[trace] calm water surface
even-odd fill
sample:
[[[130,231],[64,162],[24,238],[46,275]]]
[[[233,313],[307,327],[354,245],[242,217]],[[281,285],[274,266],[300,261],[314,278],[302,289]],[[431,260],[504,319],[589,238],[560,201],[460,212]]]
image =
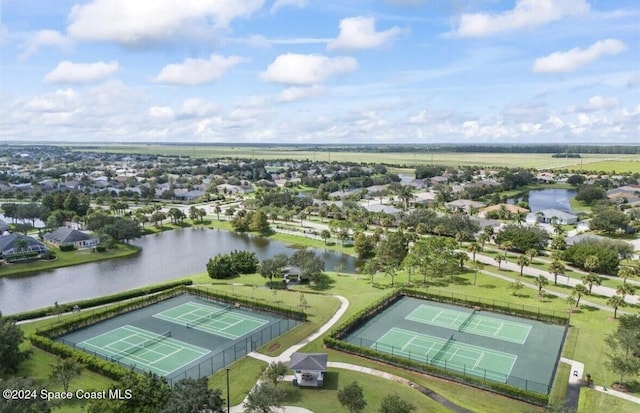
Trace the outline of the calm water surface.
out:
[[[105,295],[206,271],[206,264],[208,259],[220,253],[226,253],[236,250],[254,251],[261,260],[280,253],[291,255],[295,250],[282,243],[259,237],[218,230],[188,228],[146,236],[132,243],[142,248],[141,254],[131,257],[45,271],[27,277],[11,278],[0,278],[0,311],[5,315],[53,305],[55,301],[62,303]],[[353,257],[322,250],[316,250],[317,254],[321,255],[325,262],[325,269],[332,270],[339,264],[343,264],[347,270],[353,271],[357,263]]]

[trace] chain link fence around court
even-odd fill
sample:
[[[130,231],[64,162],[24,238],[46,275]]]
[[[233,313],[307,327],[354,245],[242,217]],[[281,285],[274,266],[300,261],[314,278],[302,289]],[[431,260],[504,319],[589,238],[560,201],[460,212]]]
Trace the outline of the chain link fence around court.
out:
[[[508,375],[487,369],[475,368],[467,365],[445,360],[440,360],[439,353],[430,359],[424,354],[412,353],[399,347],[386,344],[381,345],[381,349],[378,349],[378,342],[358,337],[356,340],[350,342],[364,348],[369,348],[381,352],[387,353],[393,356],[402,357],[416,363],[411,368],[415,370],[421,370],[429,374],[434,375],[433,371],[419,368],[419,364],[425,364],[440,368],[447,372],[462,374],[462,378],[472,378],[481,379],[485,385],[489,381],[498,382],[502,382],[512,386],[542,394],[548,394],[550,390],[550,385],[526,379],[511,375]],[[371,359],[376,357],[367,356]],[[389,361],[379,360],[386,363]],[[449,378],[449,376],[442,376]]]

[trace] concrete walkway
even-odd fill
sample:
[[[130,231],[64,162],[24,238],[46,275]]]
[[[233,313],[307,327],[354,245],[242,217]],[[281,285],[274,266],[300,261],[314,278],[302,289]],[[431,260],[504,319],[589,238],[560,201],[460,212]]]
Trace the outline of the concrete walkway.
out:
[[[523,274],[537,277],[541,275],[548,279],[552,284],[554,281],[554,276],[547,271],[527,266],[523,267]],[[616,294],[616,290],[610,287],[593,285],[592,292],[599,295],[610,297]],[[572,287],[583,282],[580,280],[568,277],[559,276],[558,279],[558,285],[566,285]],[[484,255],[476,252],[476,260],[482,263],[495,266],[496,262],[493,257]],[[502,268],[514,271],[518,274],[520,273],[520,268],[516,263],[508,261],[504,262],[501,265]],[[638,295],[626,295],[625,301],[632,304],[638,303],[640,298]],[[513,259],[514,255],[509,257]],[[471,256],[471,252],[467,254]]]

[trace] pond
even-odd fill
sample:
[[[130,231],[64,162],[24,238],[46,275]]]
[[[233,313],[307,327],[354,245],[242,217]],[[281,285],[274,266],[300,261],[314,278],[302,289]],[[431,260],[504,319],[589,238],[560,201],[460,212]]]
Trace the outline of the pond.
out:
[[[246,250],[254,252],[261,260],[280,253],[291,255],[295,250],[283,243],[260,237],[219,230],[213,230],[201,228],[189,228],[145,236],[131,243],[143,248],[141,253],[131,257],[45,271],[29,276],[13,278],[0,278],[0,311],[4,314],[9,314],[26,311],[52,305],[56,302],[62,303],[105,295],[206,271],[206,264],[212,256],[237,250]],[[326,270],[332,270],[342,263],[347,271],[354,271],[357,261],[354,257],[316,248],[315,252],[323,258]]]
[[[576,196],[576,189],[540,189],[538,190],[530,190],[528,196],[528,201],[531,212],[535,213],[536,212],[547,209],[555,209],[569,213],[573,212],[569,200]],[[518,199],[516,202],[520,201],[522,199]]]

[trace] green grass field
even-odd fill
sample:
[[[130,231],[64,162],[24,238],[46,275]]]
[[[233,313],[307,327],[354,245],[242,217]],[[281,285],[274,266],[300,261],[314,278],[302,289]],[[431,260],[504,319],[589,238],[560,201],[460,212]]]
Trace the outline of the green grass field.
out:
[[[587,154],[580,158],[554,158],[549,154],[513,153],[507,154],[485,153],[414,153],[345,152],[331,151],[329,147],[314,151],[294,146],[241,146],[169,145],[154,144],[148,145],[130,145],[118,144],[97,146],[96,145],[76,145],[72,147],[78,151],[87,150],[112,153],[133,154],[178,155],[184,156],[210,158],[218,157],[272,159],[288,159],[324,161],[382,163],[393,165],[409,165],[434,164],[456,166],[499,166],[550,169],[571,168],[600,171],[633,172],[640,171],[640,162],[632,162],[638,157],[633,155]]]

